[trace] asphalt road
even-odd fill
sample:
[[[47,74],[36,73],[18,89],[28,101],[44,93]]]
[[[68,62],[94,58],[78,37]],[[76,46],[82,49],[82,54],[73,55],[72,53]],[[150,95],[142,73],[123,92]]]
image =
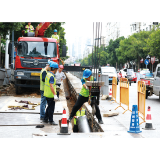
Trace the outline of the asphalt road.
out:
[[[142,136],[140,137],[149,138],[160,138],[160,121],[159,117],[160,109],[160,104],[159,97],[155,95],[153,95],[147,98],[145,102],[145,112],[147,115],[147,109],[149,105],[151,108],[151,109],[152,125],[155,130],[145,130],[141,128],[145,128],[145,123],[143,123],[140,125],[140,129],[142,132],[138,134]],[[120,115],[112,117],[114,118],[118,121],[124,126],[129,130],[131,117],[131,113],[130,111],[126,111],[123,115],[122,113],[125,111],[120,107],[119,108],[115,110],[119,112],[119,114]],[[129,109],[132,110],[132,105],[136,105],[138,104],[137,99],[137,83],[132,83],[130,87],[129,85]],[[112,109],[112,110],[119,106],[119,105],[115,103],[111,104],[111,102],[106,100],[101,100],[101,105],[101,110],[108,109]],[[120,96],[119,89],[119,84],[117,87],[117,97],[116,99],[118,103],[119,101]],[[140,117],[139,119],[139,123],[143,122],[143,121]],[[127,108],[127,106],[122,104],[122,105],[126,110]],[[112,88],[112,85],[109,85],[109,88]],[[103,107],[105,108],[102,109],[102,106]]]

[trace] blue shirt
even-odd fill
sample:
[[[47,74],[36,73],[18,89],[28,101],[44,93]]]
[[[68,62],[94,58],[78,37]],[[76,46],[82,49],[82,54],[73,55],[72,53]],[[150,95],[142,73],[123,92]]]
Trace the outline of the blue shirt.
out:
[[[56,76],[51,72],[50,73],[54,75],[52,76],[50,78],[49,83],[53,84],[54,82],[54,77],[53,76]]]
[[[47,72],[45,71],[43,71],[42,76],[42,81],[45,82],[45,78],[47,74]],[[54,82],[54,78],[55,77],[51,76],[49,82],[49,83],[53,84]],[[55,76],[52,72],[49,73],[53,74]]]

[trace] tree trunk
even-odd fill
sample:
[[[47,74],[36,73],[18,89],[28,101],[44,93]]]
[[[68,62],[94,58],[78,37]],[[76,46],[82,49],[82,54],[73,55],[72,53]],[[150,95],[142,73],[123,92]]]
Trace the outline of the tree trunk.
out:
[[[138,71],[140,68],[140,58],[138,54],[138,64],[137,62],[138,66]]]

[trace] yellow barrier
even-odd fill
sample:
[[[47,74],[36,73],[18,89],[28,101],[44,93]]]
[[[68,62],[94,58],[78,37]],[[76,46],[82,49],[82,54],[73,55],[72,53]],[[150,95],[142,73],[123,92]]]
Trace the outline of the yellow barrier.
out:
[[[116,102],[117,103],[116,99],[117,91],[117,78],[115,77],[113,77],[112,82],[112,97],[110,101],[114,100],[115,101],[111,103],[114,103]]]
[[[138,112],[139,118],[140,116],[143,120],[144,121],[139,124],[141,124],[145,122],[145,104],[146,90],[146,86],[144,81],[138,81],[137,88],[138,96],[137,100],[138,98]],[[143,115],[143,117],[139,115],[139,113]]]
[[[121,78],[120,81],[120,106],[118,106],[115,110],[120,107],[122,107],[125,111],[124,110],[123,115],[127,110],[128,112],[128,110],[132,112],[129,108],[129,82],[127,78]],[[128,106],[128,109],[125,110],[123,106],[121,106],[121,102],[122,103]]]

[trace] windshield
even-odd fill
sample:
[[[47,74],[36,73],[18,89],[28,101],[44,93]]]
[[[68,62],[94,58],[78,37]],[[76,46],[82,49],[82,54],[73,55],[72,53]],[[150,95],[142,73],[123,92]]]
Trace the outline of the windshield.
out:
[[[18,47],[17,52],[19,56],[23,56],[30,57],[28,56],[35,57],[43,56],[46,57],[55,57],[57,56],[56,51],[56,43],[52,42],[34,42],[20,41],[18,45]]]
[[[104,68],[106,69],[102,68],[102,73],[116,73],[116,70],[113,68]]]

